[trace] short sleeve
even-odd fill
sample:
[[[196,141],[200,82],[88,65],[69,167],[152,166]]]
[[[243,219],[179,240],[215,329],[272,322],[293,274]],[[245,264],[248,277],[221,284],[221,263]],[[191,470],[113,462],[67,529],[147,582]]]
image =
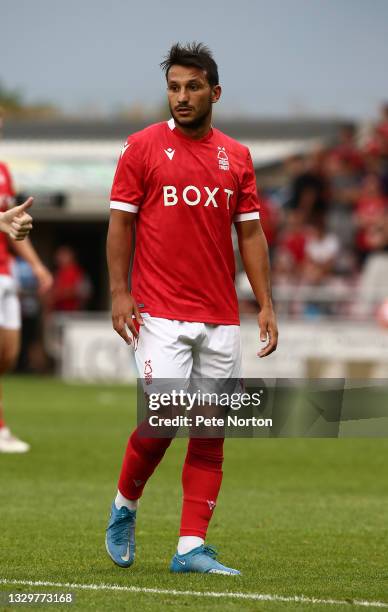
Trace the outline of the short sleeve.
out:
[[[257,192],[256,179],[252,159],[249,150],[248,151],[240,186],[236,210],[233,222],[238,222],[251,220],[260,218],[259,209],[260,211],[260,206]]]
[[[132,142],[130,137],[123,146],[116,170],[111,191],[110,204],[110,208],[120,210],[127,212],[137,213],[143,200],[144,192],[144,165],[138,143]]]
[[[0,164],[0,178],[2,185],[2,195],[0,195],[0,202],[1,210],[4,211],[13,206],[15,198],[15,191],[11,175],[8,168],[5,164]]]

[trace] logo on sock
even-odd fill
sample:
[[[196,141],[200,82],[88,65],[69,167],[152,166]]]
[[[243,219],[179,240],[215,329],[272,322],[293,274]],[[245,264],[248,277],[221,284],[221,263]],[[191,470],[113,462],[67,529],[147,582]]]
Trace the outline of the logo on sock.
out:
[[[140,486],[143,482],[142,480],[138,480],[134,479],[133,481],[136,487]]]
[[[208,505],[210,510],[213,510],[215,508],[216,504],[215,502],[211,500],[207,500]]]
[[[152,371],[151,360],[146,360],[145,363],[144,372],[145,382],[147,385],[152,384]]]

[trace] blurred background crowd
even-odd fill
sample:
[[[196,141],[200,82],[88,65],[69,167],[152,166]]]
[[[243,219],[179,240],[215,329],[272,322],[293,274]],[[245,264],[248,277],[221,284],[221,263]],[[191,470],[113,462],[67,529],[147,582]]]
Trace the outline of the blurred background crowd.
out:
[[[331,314],[356,317],[365,317],[375,313],[387,297],[388,261],[388,104],[383,104],[380,118],[372,128],[366,131],[352,123],[344,123],[339,129],[336,141],[331,146],[314,148],[310,153],[292,155],[284,161],[284,184],[280,186],[267,185],[261,192],[261,220],[269,245],[272,264],[272,279],[279,312],[291,316],[313,317]],[[248,311],[254,309],[242,275],[239,283],[241,295],[244,299],[243,310]]]
[[[323,319],[377,321],[387,325],[388,271],[388,104],[383,104],[379,119],[367,126],[350,122],[338,122],[330,139],[309,140],[309,148],[295,146],[292,155],[283,154],[271,162],[256,165],[261,211],[261,222],[268,241],[272,270],[273,294],[278,315],[285,320]],[[115,163],[114,159],[98,197],[105,199],[100,206],[101,217],[97,221],[90,215],[84,218],[69,216],[66,187],[63,182],[63,193],[54,193],[51,204],[45,205],[43,194],[38,195],[34,212],[36,223],[31,238],[54,276],[54,285],[48,293],[41,295],[35,278],[28,264],[20,259],[14,260],[14,273],[19,283],[23,320],[22,346],[18,366],[20,372],[44,372],[53,371],[57,323],[89,311],[95,314],[110,311],[104,250],[108,213],[108,190]],[[238,261],[236,282],[242,317],[256,314],[257,308],[245,274]],[[117,128],[121,136],[132,129],[124,121]],[[74,198],[77,207],[82,209],[83,195],[78,191]],[[80,140],[75,147],[78,156],[83,145]],[[34,195],[34,189],[28,190],[28,178],[22,186]],[[27,193],[20,193],[17,198],[22,201]],[[259,148],[268,141],[258,141]]]

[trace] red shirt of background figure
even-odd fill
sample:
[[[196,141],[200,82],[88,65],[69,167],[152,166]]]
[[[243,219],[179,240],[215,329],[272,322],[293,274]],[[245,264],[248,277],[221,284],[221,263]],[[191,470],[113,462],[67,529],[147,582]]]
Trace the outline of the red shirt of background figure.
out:
[[[57,311],[76,311],[81,309],[81,300],[79,296],[73,292],[74,287],[80,285],[83,281],[83,274],[81,268],[76,264],[71,264],[59,270],[59,271],[55,277],[54,286],[54,293],[58,295],[58,298],[54,300],[54,309]],[[67,293],[68,297],[64,297]]]
[[[349,165],[355,172],[361,172],[364,168],[365,165],[363,156],[361,152],[354,146],[342,144],[339,145],[331,151],[331,155],[336,156],[342,161]]]
[[[277,236],[277,232],[279,223],[279,215],[277,210],[275,206],[272,201],[268,198],[263,196],[259,193],[260,211],[260,219],[261,225],[267,240],[269,247],[274,246]]]
[[[111,196],[111,208],[136,213],[136,245],[131,290],[141,310],[155,317],[207,323],[239,325],[238,303],[234,285],[235,265],[231,228],[233,222],[259,218],[259,206],[254,169],[249,151],[246,147],[214,128],[203,138],[194,141],[176,129],[173,119],[168,122],[155,124],[129,137],[123,149],[114,179]]]
[[[388,201],[382,191],[379,177],[373,174],[369,174],[364,178],[359,199],[356,203],[356,209],[355,211],[356,219],[359,229],[356,240],[358,248],[362,251],[367,251],[373,249],[373,235],[378,224],[380,224],[385,214],[388,210]]]
[[[302,216],[301,211],[293,210],[288,213],[287,224],[279,239],[279,245],[284,252],[288,252],[295,264],[301,264],[305,258],[306,234],[306,226],[301,222]]]
[[[9,208],[15,195],[11,177],[8,168],[4,163],[0,162],[0,211],[3,212]],[[0,233],[0,275],[10,275],[10,255],[8,247],[8,239],[5,233]]]
[[[89,296],[88,283],[87,278],[82,267],[78,264],[75,254],[71,248],[66,246],[60,246],[55,254],[55,258],[57,267],[57,271],[54,276],[54,283],[52,293],[52,308],[56,311],[64,311],[68,312],[81,310]]]

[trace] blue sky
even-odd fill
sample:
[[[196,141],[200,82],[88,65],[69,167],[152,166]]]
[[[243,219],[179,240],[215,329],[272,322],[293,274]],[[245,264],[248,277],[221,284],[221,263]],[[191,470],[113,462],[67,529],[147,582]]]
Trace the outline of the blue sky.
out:
[[[29,101],[48,100],[71,112],[99,112],[108,114],[124,106],[138,105],[150,110],[163,104],[165,85],[158,63],[174,41],[201,40],[210,46],[218,63],[223,92],[222,100],[217,110],[218,114],[246,116],[336,115],[371,119],[378,111],[379,103],[388,97],[387,79],[384,70],[388,63],[388,0],[197,0],[191,3],[174,0],[149,0],[143,3],[122,0],[0,0],[0,80],[9,87],[20,89]]]

